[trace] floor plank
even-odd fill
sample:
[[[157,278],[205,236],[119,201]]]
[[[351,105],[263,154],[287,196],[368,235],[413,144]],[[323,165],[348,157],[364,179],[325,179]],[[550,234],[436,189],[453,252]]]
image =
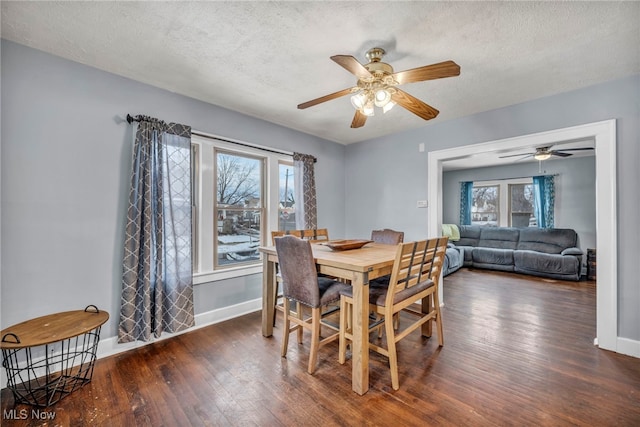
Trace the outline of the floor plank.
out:
[[[92,382],[44,411],[55,412],[55,422],[33,419],[29,405],[15,405],[10,390],[2,389],[3,426],[61,425],[66,426],[277,426],[386,425],[403,426],[446,425],[466,426],[525,425],[640,426],[640,359],[601,350],[594,346],[596,306],[594,281],[569,282],[549,280],[508,273],[463,269],[445,278],[444,315],[445,347],[437,347],[437,337],[423,339],[417,331],[398,344],[400,390],[392,391],[386,358],[371,353],[370,391],[362,397],[350,391],[351,362],[337,364],[337,343],[320,348],[318,369],[312,377],[306,373],[309,346],[307,335],[301,347],[292,338],[287,358],[280,358],[280,320],[271,339],[261,337],[260,313],[255,313],[97,361]],[[12,409],[29,413],[26,420],[12,420],[7,416]]]

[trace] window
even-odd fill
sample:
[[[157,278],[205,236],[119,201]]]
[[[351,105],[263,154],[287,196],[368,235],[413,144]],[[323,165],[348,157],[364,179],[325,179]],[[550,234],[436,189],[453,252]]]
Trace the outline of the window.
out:
[[[494,181],[473,181],[472,225],[512,227],[520,228],[537,226],[534,208],[534,195],[532,178],[519,178]]]
[[[509,205],[509,225],[513,227],[522,228],[537,225],[534,212],[534,201],[533,184],[509,184],[509,194],[510,198]]]
[[[263,186],[265,182],[264,171],[265,158],[227,151],[223,151],[215,148],[215,197],[213,218],[216,224],[214,228],[214,243],[213,248],[214,268],[239,264],[254,263],[260,260],[258,249],[263,240],[261,221],[264,215]]]
[[[500,190],[498,185],[486,186],[478,186],[474,183],[472,195],[472,225],[493,226],[499,225],[500,213],[500,196],[499,198]]]
[[[260,259],[259,246],[270,243],[270,230],[275,230],[281,226],[290,227],[290,217],[295,225],[295,209],[293,197],[293,169],[291,156],[196,135],[192,135],[193,197],[194,284],[261,272],[262,266]],[[283,222],[280,217],[288,217]]]

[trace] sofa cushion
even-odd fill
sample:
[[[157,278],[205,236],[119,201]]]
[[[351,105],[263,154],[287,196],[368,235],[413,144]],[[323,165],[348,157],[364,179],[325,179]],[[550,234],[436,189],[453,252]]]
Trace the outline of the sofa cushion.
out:
[[[500,227],[486,227],[481,229],[480,239],[477,246],[487,248],[509,249],[514,250],[518,245],[518,239],[520,234],[520,230],[516,228]]]
[[[517,247],[518,250],[523,250],[540,252],[550,254],[559,254],[565,249],[577,246],[577,235],[575,231],[571,229],[550,229],[528,228],[524,228],[520,230],[520,238]]]
[[[474,247],[472,246],[460,246],[456,245],[456,248],[460,248],[461,249],[463,253],[462,260],[464,266],[471,266],[473,261],[472,256],[473,251]]]
[[[485,264],[506,265],[514,265],[513,250],[509,249],[488,248],[482,247],[473,248],[472,258],[474,266],[477,264],[487,265]]]
[[[445,257],[443,265],[443,276],[447,276],[449,274],[458,270],[463,265],[464,259],[464,249],[459,247],[453,246],[446,249]]]
[[[474,247],[478,246],[479,238],[480,240],[481,227],[477,226],[463,225],[459,227],[460,239],[456,243],[457,246],[465,246]]]
[[[579,259],[574,256],[566,256],[555,254],[549,254],[527,250],[517,250],[513,252],[515,271],[527,273],[539,272],[544,274],[547,277],[554,277],[554,275],[569,275],[579,277],[581,267]]]

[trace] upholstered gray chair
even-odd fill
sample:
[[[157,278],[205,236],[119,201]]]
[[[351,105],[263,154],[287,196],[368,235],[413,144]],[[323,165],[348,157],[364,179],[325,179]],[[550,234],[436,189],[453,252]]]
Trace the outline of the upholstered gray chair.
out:
[[[404,236],[404,232],[397,231],[390,229],[385,228],[381,230],[372,230],[371,235],[371,239],[376,243],[392,245],[396,245],[403,242]],[[390,277],[389,275],[372,280],[371,285],[374,286],[385,286],[388,284]]]
[[[276,238],[275,243],[282,280],[284,301],[283,306],[284,323],[281,353],[282,357],[286,357],[289,334],[302,328],[311,330],[311,344],[308,368],[308,373],[312,374],[316,370],[318,349],[323,346],[338,339],[338,328],[324,321],[322,318],[337,311],[340,298],[340,292],[350,288],[350,286],[330,278],[318,277],[310,242],[290,235]],[[320,338],[321,325],[331,329],[332,333],[324,338]],[[299,303],[294,316],[291,312],[290,300]],[[311,316],[305,319],[303,312],[303,306],[311,308]],[[335,307],[331,310],[326,310],[331,305]],[[302,334],[298,334],[299,342]],[[291,328],[291,323],[296,324]]]
[[[403,242],[404,232],[401,232],[390,229],[386,229],[379,230],[373,230],[371,234],[371,239],[376,243],[395,245]]]
[[[281,237],[285,235],[292,235],[312,243],[324,242],[329,240],[328,229],[324,228],[318,229],[283,230],[272,231],[271,234],[272,244],[275,245],[275,240],[277,237]],[[274,309],[272,322],[275,327],[276,311],[283,311],[283,306],[281,303],[282,295],[279,291],[282,278],[278,270],[276,277],[276,286],[274,286]]]

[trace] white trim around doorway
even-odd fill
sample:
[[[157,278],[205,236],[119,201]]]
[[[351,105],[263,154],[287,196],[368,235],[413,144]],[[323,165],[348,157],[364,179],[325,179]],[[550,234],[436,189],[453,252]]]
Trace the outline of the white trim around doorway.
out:
[[[618,352],[617,321],[618,313],[617,290],[617,208],[616,155],[616,119],[603,121],[510,138],[431,152],[428,153],[428,193],[429,197],[427,226],[428,236],[437,236],[441,234],[442,217],[442,180],[443,162],[452,159],[462,158],[494,151],[498,152],[507,149],[529,148],[533,146],[549,146],[565,141],[588,139],[595,140],[596,172],[596,216],[597,262],[596,319],[597,327],[594,342],[601,348]],[[445,297],[440,280],[440,293],[443,302]]]

